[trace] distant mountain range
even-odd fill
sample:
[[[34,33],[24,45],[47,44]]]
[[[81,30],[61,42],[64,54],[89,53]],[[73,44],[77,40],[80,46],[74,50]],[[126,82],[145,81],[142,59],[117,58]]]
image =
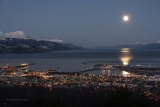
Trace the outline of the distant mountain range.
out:
[[[1,32],[0,33],[0,53],[34,53],[45,52],[49,52],[59,50],[68,50],[79,49],[83,49],[82,47],[76,46],[72,44],[66,43],[65,43],[61,40],[56,39],[50,40],[37,40],[33,39],[25,34],[24,32],[20,31],[15,31],[17,32],[5,33],[5,34]]]
[[[116,48],[128,48],[141,49],[160,49],[160,41],[156,41],[158,42],[148,43],[142,43],[138,42],[134,43],[121,45],[111,46],[98,46],[93,49],[96,49],[100,50],[103,49]]]

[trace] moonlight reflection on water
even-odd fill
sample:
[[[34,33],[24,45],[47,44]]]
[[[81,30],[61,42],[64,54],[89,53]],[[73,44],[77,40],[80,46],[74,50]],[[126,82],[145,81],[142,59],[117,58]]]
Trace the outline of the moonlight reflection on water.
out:
[[[122,48],[121,51],[120,60],[122,61],[123,65],[128,65],[130,60],[132,59],[132,56],[130,52],[130,48]]]

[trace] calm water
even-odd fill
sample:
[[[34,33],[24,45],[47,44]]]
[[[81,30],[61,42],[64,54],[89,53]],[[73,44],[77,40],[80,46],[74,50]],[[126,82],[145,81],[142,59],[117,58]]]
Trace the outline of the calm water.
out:
[[[74,71],[81,71],[81,70],[93,67],[96,64],[104,63],[107,64],[123,64],[128,63],[132,65],[133,64],[147,64],[160,65],[160,50],[136,50],[125,48],[121,49],[112,49],[101,51],[103,50],[81,50],[59,51],[47,53],[43,53],[25,54],[0,54],[0,66],[8,64],[11,65],[19,65],[22,63],[36,63],[36,65],[29,66],[29,69],[40,71],[41,70],[55,69],[61,71],[69,71],[67,72]],[[122,72],[113,71],[119,74]]]

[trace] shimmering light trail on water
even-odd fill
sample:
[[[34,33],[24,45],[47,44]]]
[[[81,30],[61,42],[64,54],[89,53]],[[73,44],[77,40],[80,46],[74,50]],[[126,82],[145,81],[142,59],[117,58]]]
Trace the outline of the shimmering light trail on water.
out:
[[[123,65],[129,65],[130,60],[132,59],[132,54],[131,56],[130,49],[128,48],[123,48],[121,49],[121,53],[120,60],[122,61]]]

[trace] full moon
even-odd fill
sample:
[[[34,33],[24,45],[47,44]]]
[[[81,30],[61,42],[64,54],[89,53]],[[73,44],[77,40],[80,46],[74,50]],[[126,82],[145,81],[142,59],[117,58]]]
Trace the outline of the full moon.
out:
[[[128,16],[124,16],[123,19],[124,21],[128,21],[129,19],[129,17]]]

